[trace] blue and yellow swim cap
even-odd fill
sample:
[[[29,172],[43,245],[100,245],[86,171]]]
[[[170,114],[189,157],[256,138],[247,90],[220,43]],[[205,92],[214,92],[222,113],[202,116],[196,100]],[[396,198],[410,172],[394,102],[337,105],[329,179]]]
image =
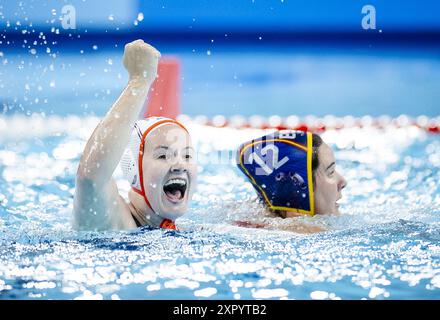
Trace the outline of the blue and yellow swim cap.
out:
[[[262,199],[263,199],[270,209],[290,211],[311,215],[315,215],[314,204],[312,170],[312,133],[292,130],[281,130],[250,141],[243,144],[239,147],[237,154],[237,164],[239,168],[249,179]]]

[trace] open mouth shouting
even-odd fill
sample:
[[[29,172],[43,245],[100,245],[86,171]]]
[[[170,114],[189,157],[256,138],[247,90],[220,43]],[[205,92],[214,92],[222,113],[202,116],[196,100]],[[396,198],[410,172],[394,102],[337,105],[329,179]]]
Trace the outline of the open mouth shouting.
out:
[[[173,203],[177,203],[181,201],[184,197],[187,189],[187,181],[186,179],[178,178],[172,178],[168,180],[167,180],[163,186],[163,190],[168,200]]]

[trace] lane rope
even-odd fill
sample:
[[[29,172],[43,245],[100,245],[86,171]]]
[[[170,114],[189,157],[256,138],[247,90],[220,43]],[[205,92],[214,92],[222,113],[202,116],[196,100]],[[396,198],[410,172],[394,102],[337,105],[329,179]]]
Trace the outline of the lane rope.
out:
[[[266,117],[256,115],[248,117],[240,116],[236,116],[226,117],[222,115],[217,115],[211,118],[203,115],[195,116],[190,116],[182,114],[176,118],[182,122],[192,122],[197,124],[211,126],[220,128],[224,127],[242,129],[250,128],[255,129],[276,129],[280,130],[291,129],[320,133],[329,130],[338,130],[348,128],[375,128],[379,129],[396,128],[403,128],[412,126],[417,127],[431,133],[440,133],[440,117],[429,117],[422,115],[415,118],[405,115],[401,115],[395,118],[387,116],[374,117],[370,116],[356,117],[351,116],[339,117],[330,115],[322,117],[309,116],[301,117],[295,116],[281,117],[277,115]]]

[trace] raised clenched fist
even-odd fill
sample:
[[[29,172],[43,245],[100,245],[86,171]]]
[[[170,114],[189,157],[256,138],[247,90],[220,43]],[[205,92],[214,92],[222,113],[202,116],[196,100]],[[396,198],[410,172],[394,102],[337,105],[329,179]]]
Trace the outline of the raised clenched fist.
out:
[[[123,61],[124,66],[128,71],[130,80],[143,80],[147,81],[151,84],[155,79],[157,75],[158,61],[161,56],[159,51],[150,45],[146,43],[142,40],[137,40],[132,42],[125,45]]]

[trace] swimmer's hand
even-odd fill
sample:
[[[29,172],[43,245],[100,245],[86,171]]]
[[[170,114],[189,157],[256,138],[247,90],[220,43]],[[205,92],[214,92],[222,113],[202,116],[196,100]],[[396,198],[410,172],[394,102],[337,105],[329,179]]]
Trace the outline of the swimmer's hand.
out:
[[[123,60],[123,64],[129,73],[129,77],[130,81],[135,80],[146,81],[150,85],[153,83],[157,75],[158,61],[161,55],[160,52],[150,45],[146,43],[142,40],[137,40],[132,42],[125,45],[124,55]]]
[[[276,230],[280,230],[292,232],[302,234],[309,234],[321,232],[326,231],[325,229],[319,226],[315,225],[307,224],[293,220],[287,224],[285,222],[281,224],[277,223],[269,224],[258,223],[247,221],[233,221],[233,224],[240,227],[251,228],[260,228]]]
[[[292,222],[291,224],[279,226],[278,229],[280,230],[298,233],[301,234],[310,234],[322,232],[327,231],[327,230],[320,226],[314,225],[298,222]]]
[[[252,228],[265,228],[268,227],[264,224],[251,222],[249,221],[233,221],[232,223],[237,226],[241,227]]]

